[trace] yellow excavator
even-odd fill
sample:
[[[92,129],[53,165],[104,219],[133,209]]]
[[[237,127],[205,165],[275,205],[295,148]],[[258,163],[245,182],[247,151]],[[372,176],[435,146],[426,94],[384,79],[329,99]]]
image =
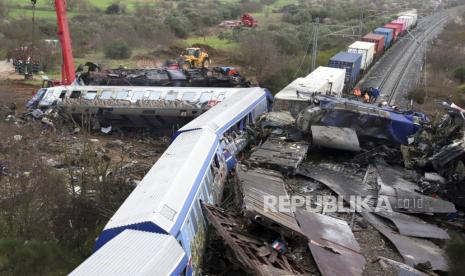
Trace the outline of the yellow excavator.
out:
[[[208,53],[203,50],[200,48],[191,47],[185,49],[180,56],[179,65],[182,69],[201,68],[208,68],[211,62]]]

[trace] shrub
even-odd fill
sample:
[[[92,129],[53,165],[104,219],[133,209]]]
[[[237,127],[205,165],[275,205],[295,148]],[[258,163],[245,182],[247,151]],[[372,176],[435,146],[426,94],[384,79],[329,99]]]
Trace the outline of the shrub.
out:
[[[105,57],[112,59],[125,59],[130,58],[132,54],[132,50],[131,49],[125,41],[121,39],[118,39],[111,42],[107,45],[104,48]]]
[[[122,11],[121,10],[119,5],[115,3],[114,3],[110,5],[106,8],[105,13],[108,14],[118,14]]]
[[[408,94],[408,98],[409,100],[413,100],[417,103],[420,104],[424,104],[426,95],[426,91],[421,87],[417,87],[409,92]]]
[[[453,72],[453,74],[454,78],[458,80],[462,83],[465,82],[465,67],[463,66],[456,68]]]

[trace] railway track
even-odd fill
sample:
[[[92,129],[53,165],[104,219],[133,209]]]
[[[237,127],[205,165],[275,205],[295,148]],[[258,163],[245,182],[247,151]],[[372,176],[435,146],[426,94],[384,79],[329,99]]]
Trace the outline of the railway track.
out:
[[[388,94],[387,102],[391,105],[395,104],[397,94],[402,86],[403,80],[406,73],[416,55],[418,50],[419,50],[423,47],[423,43],[430,38],[435,32],[443,27],[445,22],[447,22],[448,18],[448,13],[442,14],[436,21],[436,17],[434,17],[429,21],[433,21],[434,24],[428,27],[425,31],[420,34],[420,37],[416,36],[415,42],[411,43],[408,47],[403,53],[404,54],[399,55],[392,65],[397,68],[391,68],[388,73],[383,79],[380,88],[384,91],[390,91],[389,96]]]
[[[406,73],[416,55],[418,50],[423,46],[423,42],[431,37],[438,29],[442,28],[448,17],[448,13],[446,12],[432,17],[422,24],[427,24],[427,29],[420,33],[417,32],[418,36],[415,37],[415,41],[410,44],[407,48],[397,55],[393,62],[392,61],[387,72],[383,77],[378,87],[383,91],[391,91],[384,100],[386,100],[391,106],[395,103],[397,94],[402,86],[403,80]]]

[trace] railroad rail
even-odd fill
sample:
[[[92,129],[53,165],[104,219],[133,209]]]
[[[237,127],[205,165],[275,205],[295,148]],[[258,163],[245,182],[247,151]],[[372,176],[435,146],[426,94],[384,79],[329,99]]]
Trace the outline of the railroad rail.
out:
[[[436,30],[443,27],[443,25],[449,18],[446,12],[439,15],[431,17],[429,20],[422,23],[430,26],[416,37],[414,42],[412,43],[404,50],[402,54],[398,54],[396,58],[390,65],[389,69],[382,79],[379,88],[383,91],[390,91],[387,97],[387,102],[391,105],[395,104],[396,97],[398,93],[400,85],[404,78],[406,72],[416,55],[417,50],[421,48],[424,41],[428,39]]]

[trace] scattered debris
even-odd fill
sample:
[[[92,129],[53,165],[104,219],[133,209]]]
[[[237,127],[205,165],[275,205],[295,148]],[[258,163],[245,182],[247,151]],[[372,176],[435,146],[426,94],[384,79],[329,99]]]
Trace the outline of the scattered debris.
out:
[[[235,259],[244,269],[246,273],[251,273],[257,275],[269,275],[270,271],[274,271],[272,275],[289,275],[304,274],[306,271],[295,262],[288,251],[282,254],[272,248],[272,241],[268,242],[259,237],[250,235],[246,233],[241,222],[243,220],[242,216],[235,214],[207,204],[203,204],[202,206],[208,220],[233,252]]]
[[[421,194],[416,191],[418,187],[416,184],[403,178],[403,169],[399,168],[391,167],[384,162],[378,161],[377,160],[376,165],[379,176],[378,181],[379,187],[379,195],[387,198],[392,208],[401,212],[424,213],[452,213],[457,212],[453,203]]]
[[[309,144],[305,142],[288,142],[278,138],[279,137],[270,137],[252,153],[248,161],[255,165],[280,171],[286,174],[294,174],[298,167],[304,159],[308,150]]]
[[[407,276],[426,276],[428,275],[412,267],[402,263],[380,256],[378,258],[378,262],[380,262],[384,268],[390,266],[396,269],[398,273],[398,275]]]
[[[377,210],[376,215],[386,218],[393,222],[398,230],[400,234],[407,236],[424,238],[439,239],[450,239],[449,234],[444,230],[436,226],[437,225],[430,224],[414,216],[386,210]]]
[[[312,125],[311,128],[312,138],[313,144],[317,146],[335,149],[341,150],[352,151],[356,152],[360,151],[360,146],[356,132],[352,129],[348,128],[330,127],[326,126],[320,126]]]
[[[350,275],[362,275],[366,261],[360,252],[360,248],[349,226],[345,221],[328,216],[300,210],[296,210],[296,217],[303,231],[309,240],[308,245],[322,275],[332,276],[333,275],[339,276]]]
[[[440,248],[430,241],[422,239],[407,237],[397,233],[387,226],[386,226],[382,220],[375,215],[365,211],[362,214],[364,218],[394,244],[404,259],[407,265],[414,266],[423,263],[430,262],[434,270],[448,271],[447,263],[444,252]]]

